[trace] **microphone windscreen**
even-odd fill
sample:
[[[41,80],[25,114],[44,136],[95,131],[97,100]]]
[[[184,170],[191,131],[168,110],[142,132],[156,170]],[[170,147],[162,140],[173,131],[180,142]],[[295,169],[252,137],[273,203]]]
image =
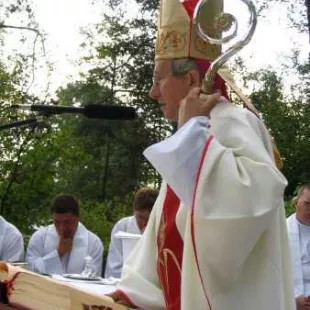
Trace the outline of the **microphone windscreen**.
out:
[[[137,117],[135,109],[131,107],[127,107],[118,105],[104,105],[94,104],[84,105],[85,110],[84,111],[85,116],[91,118],[98,118],[114,120],[132,120],[136,118]]]

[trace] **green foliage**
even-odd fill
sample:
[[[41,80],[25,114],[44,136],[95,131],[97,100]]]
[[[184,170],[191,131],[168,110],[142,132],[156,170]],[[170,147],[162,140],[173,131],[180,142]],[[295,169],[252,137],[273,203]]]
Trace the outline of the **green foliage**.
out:
[[[107,202],[85,201],[82,202],[81,215],[81,220],[87,228],[99,236],[102,241],[104,245],[105,251],[105,256],[107,253],[110,241],[110,237],[111,231],[115,223],[120,219],[126,216],[132,215],[132,203],[129,198],[129,194],[126,199],[118,200],[120,199],[111,200]]]
[[[125,197],[128,193],[139,187],[141,183],[149,183],[148,174],[141,172],[146,169],[145,162],[142,158],[142,152],[151,141],[150,137],[152,134],[151,130],[146,125],[142,118],[135,121],[114,121],[87,119],[75,119],[74,122],[63,122],[61,126],[61,130],[67,126],[71,131],[72,137],[68,139],[68,143],[67,147],[74,147],[74,153],[71,149],[67,155],[80,154],[79,162],[79,166],[66,164],[68,160],[60,159],[58,165],[60,171],[58,175],[58,183],[65,187],[69,187],[71,192],[76,192],[83,197],[90,199],[96,199],[100,201],[112,199],[115,197]],[[84,82],[80,81],[75,84],[68,85],[68,88],[59,90],[59,97],[62,102],[78,102],[81,104],[86,104],[90,102],[103,102],[113,104],[115,103],[124,104],[117,98],[112,99],[111,92],[108,88],[97,83],[90,73],[90,77]],[[70,184],[65,184],[69,181]]]
[[[292,199],[289,199],[285,201],[285,207],[286,215],[288,218],[291,214],[295,213],[295,207],[292,201]]]
[[[283,94],[282,80],[277,73],[267,70],[262,70],[247,78],[259,82],[261,86],[260,90],[252,93],[252,100],[256,107],[262,114],[265,122],[275,140],[283,159],[284,163],[283,172],[289,182],[285,195],[292,195],[297,186],[310,180],[310,167],[309,163],[310,157],[310,116],[309,77],[309,66],[302,66],[303,70],[300,75],[300,79],[303,81],[293,88],[292,97],[285,97]]]
[[[149,98],[148,93],[151,86],[154,54],[156,8],[159,1],[147,1],[137,0],[140,10],[135,18],[131,19],[124,17],[126,12],[122,11],[121,0],[110,0],[111,13],[103,15],[102,22],[89,31],[83,45],[84,49],[90,48],[91,53],[80,61],[91,65],[91,69],[82,75],[79,80],[57,90],[58,105],[85,105],[91,103],[113,104],[131,106],[135,107],[139,115],[136,121],[112,121],[87,119],[73,116],[45,117],[40,126],[10,130],[0,132],[0,143],[2,154],[0,161],[0,204],[1,214],[14,223],[29,237],[33,229],[32,224],[44,225],[50,221],[49,206],[54,195],[61,193],[72,193],[80,199],[82,207],[82,222],[103,240],[107,252],[111,229],[117,220],[131,213],[132,195],[138,187],[152,184],[158,188],[160,181],[159,176],[143,157],[142,152],[148,146],[170,135],[173,130],[172,126],[164,120],[157,104]],[[310,118],[309,107],[309,64],[300,65],[295,62],[301,82],[291,92],[297,95],[288,98],[284,95],[282,80],[275,72],[264,70],[251,75],[244,73],[244,77],[248,82],[253,81],[260,87],[252,95],[253,102],[262,113],[264,119],[276,141],[284,160],[285,165],[283,171],[289,181],[286,197],[291,197],[297,185],[310,179],[309,162],[310,158],[309,129]],[[2,124],[23,119],[24,115],[7,108],[13,104],[34,103],[37,99],[26,92],[33,77],[25,55],[19,55],[10,59],[13,69],[9,70],[5,60],[0,60],[0,115]],[[6,2],[0,1],[1,6],[0,41],[9,30],[3,27],[6,17],[24,11],[29,13],[26,26],[36,27],[31,9],[26,2],[11,0]],[[287,214],[293,212],[293,205],[288,201],[286,205]],[[261,0],[261,8],[268,7],[269,3]]]

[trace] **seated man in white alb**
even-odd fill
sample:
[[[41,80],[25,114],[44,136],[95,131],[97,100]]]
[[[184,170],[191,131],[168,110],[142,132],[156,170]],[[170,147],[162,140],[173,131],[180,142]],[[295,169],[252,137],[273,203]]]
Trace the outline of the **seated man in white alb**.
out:
[[[102,269],[103,246],[100,239],[94,234],[86,229],[84,225],[79,222],[79,204],[76,198],[71,195],[60,195],[55,197],[51,207],[51,212],[54,224],[41,228],[33,234],[29,242],[26,255],[26,260],[29,265],[29,269],[36,272],[50,274],[81,273],[85,266],[85,257],[88,256],[92,257],[93,268],[97,275],[101,276]]]
[[[294,289],[296,301],[296,310],[303,310],[310,309],[310,184],[306,184],[301,186],[296,197],[294,199],[294,203],[296,207],[296,213],[292,214],[287,220],[289,239],[291,251],[293,270]]]
[[[123,218],[116,223],[112,230],[111,235],[111,240],[107,260],[105,272],[105,278],[111,277],[120,278],[123,264],[123,246],[122,239],[116,237],[115,235],[119,232],[125,232],[133,234],[142,234],[148,222],[151,211],[156,200],[158,195],[158,191],[154,189],[148,188],[140,188],[136,193],[134,197],[133,204],[133,216]]]
[[[24,254],[24,246],[23,237],[19,230],[15,226],[8,222],[0,215],[0,260],[4,260],[9,262],[13,262],[23,260]]]

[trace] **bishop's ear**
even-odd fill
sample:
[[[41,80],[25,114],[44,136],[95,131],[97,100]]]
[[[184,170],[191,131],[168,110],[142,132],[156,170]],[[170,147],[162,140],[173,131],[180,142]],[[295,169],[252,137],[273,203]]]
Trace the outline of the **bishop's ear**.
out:
[[[191,70],[187,72],[188,79],[189,83],[189,86],[194,87],[199,87],[201,83],[200,80],[200,76],[198,72],[199,71],[193,70]]]

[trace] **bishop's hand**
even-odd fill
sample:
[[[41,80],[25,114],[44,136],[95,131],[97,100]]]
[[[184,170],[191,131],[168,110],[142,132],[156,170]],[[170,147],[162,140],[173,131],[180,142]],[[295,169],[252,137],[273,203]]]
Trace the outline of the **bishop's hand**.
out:
[[[201,94],[201,89],[198,87],[194,87],[196,88],[191,89],[187,96],[181,100],[178,115],[178,129],[182,126],[190,119],[197,116],[204,116],[209,117],[210,113],[215,106],[220,100],[220,93],[216,93],[209,95]]]

